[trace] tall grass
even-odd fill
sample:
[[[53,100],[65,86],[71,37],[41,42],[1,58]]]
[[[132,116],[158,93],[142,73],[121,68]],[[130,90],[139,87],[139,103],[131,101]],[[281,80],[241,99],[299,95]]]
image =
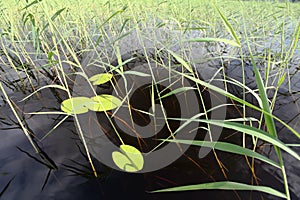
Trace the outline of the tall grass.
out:
[[[148,49],[142,36],[145,31],[159,30],[163,29],[172,32],[178,32],[182,35],[195,32],[200,34],[186,40],[171,38],[163,43],[153,33],[149,39],[162,49],[155,49],[155,53],[166,51],[170,66],[161,66],[172,70],[172,59],[184,68],[181,72],[175,71],[178,75],[223,95],[232,100],[241,104],[243,108],[241,119],[230,119],[244,123],[212,121],[207,117],[210,110],[206,110],[204,105],[206,120],[201,121],[209,125],[215,125],[235,130],[252,137],[253,149],[248,149],[245,144],[245,136],[241,146],[215,141],[177,141],[175,135],[162,142],[176,142],[208,147],[213,149],[217,160],[217,151],[224,151],[244,155],[254,176],[254,159],[259,159],[281,170],[285,189],[285,194],[266,186],[250,185],[228,181],[165,189],[158,192],[203,189],[257,190],[290,200],[289,187],[284,162],[281,151],[289,152],[299,162],[299,155],[278,139],[275,121],[281,123],[295,135],[299,138],[299,133],[272,113],[278,90],[285,80],[290,85],[289,63],[295,60],[295,51],[299,50],[298,42],[300,31],[300,25],[298,20],[300,16],[300,5],[270,1],[217,1],[213,3],[207,0],[199,1],[195,0],[155,1],[126,0],[118,1],[85,1],[71,0],[67,2],[57,1],[11,1],[0,3],[1,12],[0,29],[1,38],[0,43],[0,56],[1,77],[0,88],[33,148],[38,152],[27,131],[20,120],[9,98],[9,94],[3,85],[12,90],[19,90],[28,96],[22,100],[28,100],[34,95],[39,95],[39,90],[50,89],[65,91],[65,98],[72,98],[72,77],[78,75],[88,80],[88,76],[82,63],[84,56],[94,53],[106,58],[100,61],[113,72],[122,76],[125,72],[123,67],[127,64],[122,58],[122,53],[119,48],[119,44],[132,32],[136,32],[141,49],[145,54],[145,62],[154,61],[147,54]],[[242,82],[226,78],[225,66],[220,66],[219,72],[223,75],[224,79],[218,80],[226,84],[230,83],[242,88],[243,94],[241,98],[236,95],[212,85],[207,81],[201,80],[193,71],[195,67],[189,57],[182,51],[178,54],[167,48],[177,41],[180,47],[185,47],[185,44],[202,43],[208,53],[199,59],[199,63],[214,61],[224,63],[233,59],[238,59],[242,61]],[[279,163],[254,151],[259,139],[263,140],[274,146]],[[247,87],[244,65],[247,61],[252,63],[258,90]],[[246,108],[256,109],[261,114],[257,121],[260,127],[256,128],[246,125],[249,121],[246,112]],[[76,114],[73,116],[83,142],[93,173],[97,177],[97,170],[94,165]],[[251,93],[260,105],[254,105],[246,100],[246,93]],[[270,87],[275,88],[273,99],[267,98]],[[59,111],[30,114],[66,114]],[[182,87],[172,93],[179,93],[191,89]],[[110,62],[116,57],[119,66],[112,66]],[[53,129],[62,124],[71,115],[67,115]],[[271,80],[279,80],[270,83],[271,75],[275,70],[275,78]],[[189,122],[198,120],[194,119],[173,119]],[[96,96],[93,85],[88,81],[90,87]],[[250,163],[248,157],[254,158]],[[264,78],[260,73],[264,70]],[[159,98],[165,99],[166,95]],[[155,63],[161,63],[158,59]],[[199,87],[197,92],[201,94]]]

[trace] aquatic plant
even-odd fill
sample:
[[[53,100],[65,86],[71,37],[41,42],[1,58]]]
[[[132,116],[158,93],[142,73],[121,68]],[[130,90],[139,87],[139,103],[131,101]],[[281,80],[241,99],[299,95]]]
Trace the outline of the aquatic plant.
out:
[[[72,0],[64,4],[54,1],[49,2],[34,0],[36,1],[6,1],[1,3],[1,38],[0,43],[1,79],[0,86],[4,99],[9,105],[20,126],[36,153],[40,152],[34,141],[38,139],[26,127],[16,108],[16,104],[10,97],[11,91],[22,91],[26,96],[22,101],[29,101],[34,96],[40,97],[39,91],[47,90],[56,94],[60,108],[55,111],[25,113],[33,115],[43,114],[64,116],[41,140],[46,139],[54,129],[61,125],[69,118],[73,117],[94,175],[98,176],[97,169],[92,162],[91,151],[80,120],[80,116],[89,113],[100,113],[105,116],[111,127],[116,133],[119,145],[117,150],[110,152],[115,167],[128,172],[139,172],[146,166],[140,146],[127,145],[112,121],[117,115],[110,111],[125,107],[141,116],[155,117],[156,104],[161,109],[163,121],[167,124],[170,135],[166,138],[159,140],[159,144],[150,153],[169,143],[180,144],[184,144],[209,148],[218,162],[218,166],[227,181],[222,181],[157,190],[156,192],[214,189],[259,191],[287,199],[291,199],[286,169],[286,165],[292,164],[284,161],[282,150],[299,162],[299,155],[291,146],[299,146],[298,140],[291,144],[281,142],[275,122],[282,125],[288,133],[299,138],[299,133],[289,123],[274,115],[273,110],[282,85],[287,84],[288,94],[297,94],[292,87],[291,63],[297,63],[297,55],[300,30],[299,18],[300,8],[298,4],[274,2],[232,1],[216,1],[212,3],[207,0],[199,2],[195,0],[185,1],[128,1],[84,2]],[[108,83],[116,92],[119,85],[115,84],[117,78],[126,80],[126,74],[144,78],[149,77],[156,81],[149,83],[148,88],[152,111],[130,108],[130,87],[122,98],[103,92]],[[199,98],[197,102],[204,111],[188,119],[184,118],[168,117],[161,102],[173,95],[183,95],[192,90]],[[233,153],[237,155],[243,155],[255,180],[252,185],[228,180],[225,168],[218,156],[218,151]],[[130,65],[139,59],[150,68],[154,65],[169,71],[171,75],[181,81],[186,79],[194,86],[184,85],[174,90],[167,87],[160,90],[157,85],[164,80],[156,80],[154,73],[148,72],[134,71]],[[285,192],[278,191],[269,186],[260,186],[255,174],[255,165],[257,159],[281,171]],[[192,123],[205,124],[199,128],[208,130],[210,140],[181,140],[176,138],[177,132]],[[230,129],[242,135],[241,145],[221,141],[213,140],[212,126]],[[240,117],[219,121],[210,118],[211,112],[225,106],[237,106],[240,113]],[[207,90],[221,95],[232,101],[213,107],[206,106],[202,94]],[[211,60],[221,65],[210,79],[203,80],[196,71]],[[235,59],[241,61],[241,80],[226,76],[226,64]],[[131,58],[125,58],[120,46],[133,33],[138,45],[136,49],[130,49]],[[257,152],[261,141],[273,147],[277,156],[276,160],[270,158],[263,152]],[[192,51],[193,44],[201,44],[206,53],[199,52],[199,61],[195,62],[187,52]],[[78,77],[87,83],[87,95],[77,95],[75,90]],[[251,64],[256,86],[252,89],[247,83],[246,67],[247,63]],[[169,125],[169,121],[177,121],[182,124],[174,132]],[[247,108],[259,112],[259,117],[247,115]],[[229,85],[238,88],[239,94],[230,91]],[[214,86],[213,81],[223,84],[224,88]],[[256,102],[249,102],[246,97],[250,94]],[[247,134],[251,139],[251,147],[247,146]],[[91,54],[96,56],[96,61],[88,58]],[[148,43],[154,44],[155,48],[148,49]],[[216,78],[218,74],[223,74],[223,79]],[[138,142],[142,142],[137,132],[136,137]],[[10,180],[0,194],[11,184]],[[167,39],[161,41],[165,33]],[[174,43],[179,49],[172,48]],[[150,34],[156,31],[162,34]],[[93,73],[94,69],[102,72]],[[100,88],[101,94],[96,90]]]

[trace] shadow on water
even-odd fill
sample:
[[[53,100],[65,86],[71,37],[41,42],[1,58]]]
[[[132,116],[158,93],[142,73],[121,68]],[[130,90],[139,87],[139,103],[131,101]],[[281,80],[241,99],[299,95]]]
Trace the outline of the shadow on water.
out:
[[[121,198],[126,199],[197,199],[201,198],[218,199],[261,199],[263,195],[265,199],[277,199],[255,192],[209,191],[194,191],[190,192],[151,194],[147,192],[158,189],[190,184],[195,184],[220,180],[225,180],[224,176],[215,157],[212,153],[202,159],[197,159],[197,148],[192,147],[179,160],[163,169],[154,172],[143,174],[130,174],[111,170],[99,163],[96,163],[100,178],[94,178],[82,145],[78,137],[72,120],[66,121],[43,140],[39,141],[61,118],[47,115],[24,115],[30,111],[59,110],[59,104],[51,92],[45,90],[41,95],[40,99],[32,99],[26,102],[17,104],[23,111],[23,118],[28,130],[35,135],[35,142],[40,151],[39,156],[34,152],[14,118],[7,105],[3,104],[1,108],[1,160],[0,164],[1,180],[1,189],[4,188],[3,199],[45,199],[117,199]],[[218,152],[218,157],[224,166],[229,180],[242,182],[251,184],[253,180],[253,174],[251,174],[243,156]],[[274,177],[274,171],[266,171],[260,167],[260,163],[256,163],[255,172],[261,185],[269,185],[279,190],[283,190],[282,183]],[[228,141],[239,144],[242,136],[225,129],[220,140]],[[23,93],[14,93],[11,98],[16,102],[23,97]],[[228,108],[228,116],[236,114],[236,107]],[[293,164],[291,168],[297,168]],[[297,181],[295,177],[290,179]]]

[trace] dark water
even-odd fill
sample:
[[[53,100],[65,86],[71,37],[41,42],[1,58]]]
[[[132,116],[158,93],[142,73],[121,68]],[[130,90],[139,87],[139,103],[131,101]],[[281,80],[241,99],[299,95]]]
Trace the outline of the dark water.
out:
[[[237,194],[230,191],[200,191],[173,193],[157,194],[151,194],[147,192],[158,189],[188,184],[195,184],[203,182],[210,182],[216,180],[225,180],[213,154],[210,154],[201,160],[197,159],[197,148],[192,148],[185,154],[197,162],[197,165],[184,156],[171,165],[165,168],[151,173],[141,174],[130,174],[111,170],[94,160],[99,174],[101,178],[94,178],[89,164],[85,156],[82,144],[77,135],[73,122],[69,121],[56,129],[45,139],[37,143],[43,153],[43,159],[40,158],[33,150],[23,133],[17,125],[9,125],[1,124],[1,186],[3,187],[10,179],[14,178],[4,195],[2,199],[100,199],[117,199],[122,198],[129,199],[200,199],[208,199],[238,199]],[[218,153],[219,157],[228,170],[228,179],[234,181],[239,181],[251,184],[252,176],[247,166],[244,157],[226,153]],[[31,131],[39,138],[46,134],[55,124],[56,117],[43,115],[39,116],[35,115],[26,117],[26,121]],[[263,169],[257,164],[256,171],[256,175],[263,180],[259,182],[264,185],[269,185],[283,191],[282,183],[275,178],[276,173],[272,171],[267,171]],[[41,107],[47,108],[57,105],[57,100],[48,98],[47,100],[43,100],[47,105],[40,105],[41,99],[35,100],[32,99],[26,103],[24,111],[29,112]],[[237,192],[241,199],[260,199],[261,194],[254,192]],[[224,139],[232,133],[231,131],[224,131],[221,137],[222,140],[238,143],[241,138],[236,136]],[[5,104],[1,109],[1,114],[6,118],[12,115]],[[295,165],[288,166],[288,169],[297,169],[296,162]],[[290,180],[297,181],[297,178],[291,176]],[[46,164],[52,164],[53,168],[46,166]],[[42,96],[51,96],[45,92]],[[273,198],[265,196],[266,199],[273,199]],[[299,171],[291,171],[297,174]],[[42,164],[36,160],[46,163]]]
[[[27,95],[16,89],[20,82],[16,82],[5,87],[10,97],[18,106],[18,112],[25,126],[35,137],[35,144],[39,147],[41,152],[40,156],[35,153],[5,101],[1,101],[0,110],[0,132],[1,136],[0,149],[0,192],[11,179],[11,183],[1,198],[7,200],[30,199],[59,199],[63,200],[98,199],[179,199],[274,199],[279,199],[271,196],[256,192],[210,191],[195,191],[171,193],[161,193],[153,194],[149,191],[170,187],[216,181],[226,180],[218,163],[212,152],[203,159],[198,159],[198,149],[194,147],[190,148],[185,155],[174,163],[158,171],[142,174],[132,174],[116,171],[104,166],[95,159],[93,160],[100,178],[94,178],[81,141],[78,136],[74,123],[71,118],[58,127],[47,137],[41,141],[39,140],[52,129],[63,117],[56,115],[34,115],[24,114],[29,112],[54,111],[59,110],[60,103],[67,95],[57,90],[47,89],[26,101],[18,102]],[[299,99],[300,77],[298,73],[299,65],[296,58],[289,72],[292,76],[291,85],[286,81],[281,88],[276,104],[274,113],[300,133],[299,118]],[[175,33],[172,40],[168,39],[168,48],[180,54],[184,51],[193,62],[204,80],[209,80],[221,66],[220,61],[208,61],[204,55],[207,53],[203,45],[189,44],[188,48],[177,43],[178,38],[193,37],[199,33],[192,32],[185,35]],[[228,180],[252,184],[254,180],[244,157],[227,153],[217,152],[218,157],[224,165]],[[132,51],[139,50],[144,45],[150,49],[159,47],[161,41],[166,41],[169,36],[169,30],[164,30],[157,33],[149,32],[150,36],[145,32],[143,44],[137,41],[135,34],[130,35],[120,43],[121,55],[130,55]],[[260,185],[270,186],[284,192],[280,172],[269,166],[256,161],[255,172]],[[283,153],[291,188],[292,199],[300,199],[300,164],[293,158]],[[239,61],[233,60],[227,64],[226,72],[228,76],[239,80],[241,70]],[[280,139],[286,143],[298,143],[298,139],[279,124],[277,124]],[[221,136],[220,140],[241,144],[241,135],[225,129]],[[95,65],[95,59],[100,59],[101,55],[96,55],[92,52],[83,56],[82,63],[86,65]],[[247,78],[247,85],[252,88],[256,88],[252,72],[251,63],[246,66]],[[1,82],[18,78],[14,71],[1,72]],[[239,117],[239,111],[233,106],[227,106],[227,117]],[[265,146],[261,151],[276,161],[275,152]],[[35,85],[48,83],[51,78],[40,75],[35,75],[40,77],[41,82],[35,81]],[[104,47],[108,53],[112,47],[104,41],[99,47],[100,53]],[[46,58],[42,56],[36,60],[36,65],[42,65],[46,63]],[[229,90],[238,95],[242,95],[237,88],[229,86]],[[248,116],[259,117],[258,113],[248,109]],[[110,53],[111,57],[105,59],[111,63],[116,60],[116,56]],[[145,39],[154,36],[157,40],[157,44]],[[32,48],[30,44],[26,44],[27,49]],[[249,96],[249,101],[254,101],[253,97]],[[7,69],[4,63],[1,68]],[[298,153],[300,148],[294,148]],[[126,56],[122,57],[126,61]],[[21,76],[26,77],[21,72]],[[217,77],[221,77],[220,73]]]

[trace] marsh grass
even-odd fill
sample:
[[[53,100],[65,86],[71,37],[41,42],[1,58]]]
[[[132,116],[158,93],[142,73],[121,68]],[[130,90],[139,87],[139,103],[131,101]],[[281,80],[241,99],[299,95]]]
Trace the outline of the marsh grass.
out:
[[[172,60],[182,66],[182,71],[175,71],[177,75],[186,78],[195,83],[225,96],[235,102],[241,103],[242,111],[241,119],[230,119],[244,123],[228,122],[220,122],[209,120],[208,113],[217,108],[208,109],[203,105],[205,112],[206,120],[202,121],[209,125],[214,124],[241,132],[243,136],[242,146],[214,141],[175,141],[176,134],[162,142],[178,142],[211,147],[218,161],[217,151],[225,151],[244,155],[255,178],[255,159],[261,160],[281,170],[285,193],[278,192],[268,186],[259,186],[258,180],[252,185],[227,181],[165,189],[156,192],[207,189],[255,190],[290,199],[289,188],[285,167],[285,163],[280,151],[285,150],[299,162],[299,155],[288,146],[299,146],[298,141],[290,145],[282,143],[278,138],[274,120],[282,124],[293,134],[300,138],[299,133],[272,113],[279,89],[284,82],[288,83],[288,91],[293,94],[290,71],[291,63],[297,62],[296,53],[299,49],[300,19],[300,4],[294,4],[270,1],[216,1],[212,4],[209,0],[198,1],[194,0],[184,1],[179,0],[173,1],[109,1],[105,2],[97,1],[90,2],[84,1],[71,0],[63,4],[59,1],[5,1],[0,4],[1,11],[0,30],[1,38],[0,45],[1,77],[0,88],[6,100],[35,151],[40,153],[32,140],[43,140],[69,117],[73,117],[81,138],[84,138],[77,115],[69,115],[60,111],[38,112],[29,114],[43,114],[64,115],[63,119],[41,139],[35,137],[33,133],[29,133],[19,118],[14,106],[9,97],[10,91],[22,91],[26,96],[23,100],[29,100],[34,95],[39,96],[39,91],[49,89],[53,92],[60,90],[64,92],[64,98],[72,98],[73,76],[81,76],[88,80],[88,75],[81,63],[85,56],[92,52],[104,58],[99,68],[105,69],[107,73],[114,73],[122,76],[127,73],[124,67],[130,60],[124,60],[118,44],[134,31],[137,33],[136,38],[140,43],[144,58],[146,63],[155,62],[161,65],[160,58],[153,58],[149,57],[147,46],[144,42],[142,35],[145,30],[165,30],[182,34],[198,33],[191,38],[183,40],[176,38],[171,38],[163,43],[155,36],[147,39],[161,47],[154,50],[155,54],[166,52],[165,56],[169,61],[169,66],[161,66],[172,70]],[[177,53],[168,48],[176,41],[181,48],[184,44],[201,43],[207,51],[207,55],[200,59],[202,63],[218,60],[221,64],[219,71],[225,78],[221,80],[225,85],[225,91],[205,81],[201,80],[194,71],[196,67],[184,51]],[[241,60],[242,81],[227,78],[224,63],[233,59]],[[278,163],[256,152],[259,138],[274,146],[278,159]],[[258,89],[252,89],[246,85],[247,77],[244,71],[245,63],[252,63]],[[258,129],[248,125],[249,119],[246,113],[247,107],[256,110],[260,113],[260,117],[254,120],[258,123]],[[242,98],[226,90],[228,82],[243,90]],[[98,177],[97,170],[94,166],[85,139],[83,144],[94,175]],[[160,97],[160,100],[175,93],[181,93],[192,88],[184,87]],[[247,149],[245,135],[251,135],[254,149]],[[256,98],[258,105],[246,101],[246,96],[249,92]],[[192,119],[175,119],[188,123],[198,118]],[[226,173],[220,161],[219,166],[223,173],[226,180]],[[110,65],[115,57],[117,61],[117,66]],[[88,81],[90,87],[96,95],[93,85]],[[270,91],[274,95],[269,99]],[[201,92],[198,87],[198,92],[201,98]]]

